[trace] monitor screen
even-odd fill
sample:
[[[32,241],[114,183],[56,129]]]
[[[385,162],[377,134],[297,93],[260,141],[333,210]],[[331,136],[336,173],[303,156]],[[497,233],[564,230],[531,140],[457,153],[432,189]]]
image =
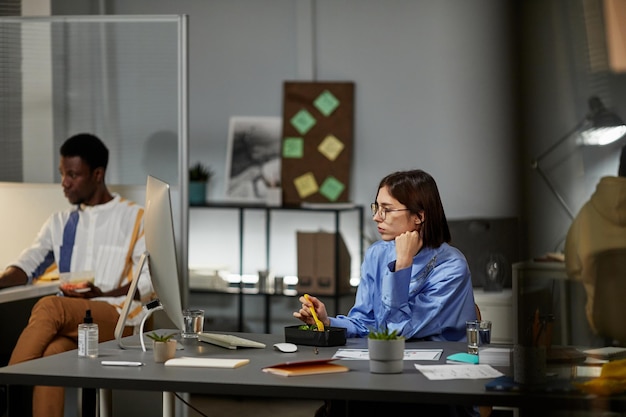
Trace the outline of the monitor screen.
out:
[[[146,252],[135,274],[127,295],[124,306],[115,330],[115,336],[120,347],[130,347],[121,343],[124,327],[137,286],[142,267],[149,265],[152,283],[157,296],[164,311],[177,329],[183,330],[183,321],[175,243],[169,184],[148,175],[146,190],[144,225]]]

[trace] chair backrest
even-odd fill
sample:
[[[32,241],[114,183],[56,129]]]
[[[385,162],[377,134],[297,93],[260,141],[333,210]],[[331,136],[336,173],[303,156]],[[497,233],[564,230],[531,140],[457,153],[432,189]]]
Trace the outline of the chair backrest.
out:
[[[596,278],[593,307],[593,316],[594,324],[600,336],[617,341],[621,345],[626,345],[626,324],[623,320],[626,316],[626,303],[624,299],[626,295],[626,248],[602,251],[596,258],[595,268]]]

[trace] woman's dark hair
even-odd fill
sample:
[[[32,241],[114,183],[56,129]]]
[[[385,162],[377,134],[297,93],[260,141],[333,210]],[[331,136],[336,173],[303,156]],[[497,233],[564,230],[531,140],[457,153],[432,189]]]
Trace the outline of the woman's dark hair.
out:
[[[94,135],[86,133],[81,133],[71,137],[64,142],[60,149],[61,156],[66,157],[73,157],[78,156],[89,166],[92,171],[97,168],[101,167],[106,170],[108,162],[108,149],[100,139]]]
[[[414,214],[424,213],[422,228],[422,236],[425,247],[437,248],[444,242],[450,242],[451,237],[447,221],[436,182],[431,175],[421,170],[412,170],[395,172],[384,177],[381,181],[378,190],[386,186],[391,196],[407,207]]]

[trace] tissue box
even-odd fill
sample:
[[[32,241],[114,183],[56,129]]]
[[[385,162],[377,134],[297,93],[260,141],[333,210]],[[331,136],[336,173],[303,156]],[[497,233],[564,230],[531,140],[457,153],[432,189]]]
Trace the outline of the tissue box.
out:
[[[346,344],[346,329],[338,327],[327,327],[323,332],[305,329],[300,329],[300,326],[288,326],[284,328],[285,342],[303,345],[323,347],[342,346]]]

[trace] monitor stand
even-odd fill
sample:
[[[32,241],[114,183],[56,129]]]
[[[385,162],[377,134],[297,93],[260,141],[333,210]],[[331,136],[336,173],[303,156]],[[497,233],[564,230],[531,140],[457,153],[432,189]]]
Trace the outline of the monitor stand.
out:
[[[139,337],[140,335],[141,345],[133,345],[127,344],[122,341],[124,329],[125,329],[127,319],[137,290],[138,282],[144,267],[148,261],[149,257],[149,254],[146,250],[141,256],[138,267],[134,275],[127,293],[122,310],[115,329],[114,334],[120,348],[125,349],[141,349],[146,352],[145,344],[143,338],[143,329],[146,319],[158,308],[163,309],[159,302],[157,307],[152,308],[144,318],[141,323]]]

